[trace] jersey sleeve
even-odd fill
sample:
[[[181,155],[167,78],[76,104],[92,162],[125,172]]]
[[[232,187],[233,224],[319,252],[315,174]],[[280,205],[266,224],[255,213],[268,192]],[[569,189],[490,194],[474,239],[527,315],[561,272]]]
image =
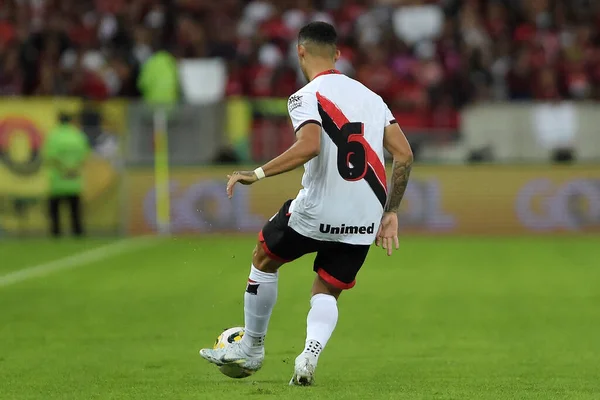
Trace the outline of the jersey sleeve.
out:
[[[396,119],[395,118],[387,105],[385,105],[385,119],[386,119],[385,123],[385,127],[397,123]]]
[[[288,110],[294,130],[297,133],[305,124],[313,123],[322,126],[322,121],[318,109],[317,99],[315,93],[304,93],[297,93],[291,96],[288,101]]]

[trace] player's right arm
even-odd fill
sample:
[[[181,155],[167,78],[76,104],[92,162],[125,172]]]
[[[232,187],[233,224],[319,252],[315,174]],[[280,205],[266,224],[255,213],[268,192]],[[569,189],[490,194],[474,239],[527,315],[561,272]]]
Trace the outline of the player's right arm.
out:
[[[229,180],[227,187],[228,196],[232,198],[234,185],[238,182],[245,185],[252,184],[258,180],[263,178],[278,175],[287,172],[299,167],[318,155],[320,151],[321,129],[321,119],[318,109],[316,95],[308,92],[304,93],[300,92],[295,94],[288,99],[288,109],[290,116],[296,135],[296,141],[290,148],[280,155],[254,171],[237,171],[228,176]]]
[[[293,145],[286,151],[263,166],[263,170],[266,176],[273,176],[290,171],[303,165],[319,154],[320,150],[321,126],[315,123],[308,123],[301,127],[296,134],[297,139]]]
[[[384,212],[379,230],[377,234],[376,241],[377,246],[381,245],[386,250],[388,255],[392,254],[393,246],[399,248],[398,235],[398,223],[397,214],[407,186],[413,162],[413,156],[411,148],[404,134],[398,124],[394,122],[385,128],[384,135],[384,147],[393,157],[393,169],[390,189],[389,190],[387,203]]]
[[[269,177],[281,174],[292,170],[299,167],[318,155],[320,150],[320,146],[321,126],[312,123],[302,126],[297,133],[297,140],[289,149],[260,168],[265,177]],[[247,186],[259,180],[256,171],[236,171],[232,175],[228,175],[229,181],[227,185],[227,194],[230,199],[233,195],[233,187],[238,182]]]

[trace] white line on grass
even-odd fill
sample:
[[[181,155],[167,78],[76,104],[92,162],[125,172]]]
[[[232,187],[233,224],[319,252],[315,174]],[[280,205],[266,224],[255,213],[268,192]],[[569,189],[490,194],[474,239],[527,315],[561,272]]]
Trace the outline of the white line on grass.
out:
[[[89,250],[80,252],[63,258],[29,267],[25,268],[0,276],[0,288],[60,271],[82,267],[89,264],[97,262],[131,251],[141,248],[155,242],[154,238],[146,237],[140,237],[120,240]]]

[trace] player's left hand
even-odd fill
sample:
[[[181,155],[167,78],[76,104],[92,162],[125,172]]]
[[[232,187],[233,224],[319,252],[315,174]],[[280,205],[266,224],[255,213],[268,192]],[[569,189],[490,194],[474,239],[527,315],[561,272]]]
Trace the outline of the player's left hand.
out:
[[[236,171],[231,174],[226,176],[230,179],[227,184],[227,194],[230,199],[233,195],[233,189],[236,183],[240,183],[244,185],[250,185],[259,180],[256,174],[252,171]]]
[[[382,246],[386,251],[388,256],[391,256],[394,246],[397,250],[399,248],[398,231],[398,218],[396,213],[392,212],[385,212],[382,217],[380,226],[376,236],[376,246]]]

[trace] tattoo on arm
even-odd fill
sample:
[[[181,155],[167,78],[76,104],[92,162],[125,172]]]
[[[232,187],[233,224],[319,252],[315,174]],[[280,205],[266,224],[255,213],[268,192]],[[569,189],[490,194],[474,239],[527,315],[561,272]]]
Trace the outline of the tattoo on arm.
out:
[[[398,211],[407,186],[412,167],[412,160],[402,161],[398,161],[394,160],[391,187],[387,205],[385,209],[386,212],[392,212],[397,213]]]

